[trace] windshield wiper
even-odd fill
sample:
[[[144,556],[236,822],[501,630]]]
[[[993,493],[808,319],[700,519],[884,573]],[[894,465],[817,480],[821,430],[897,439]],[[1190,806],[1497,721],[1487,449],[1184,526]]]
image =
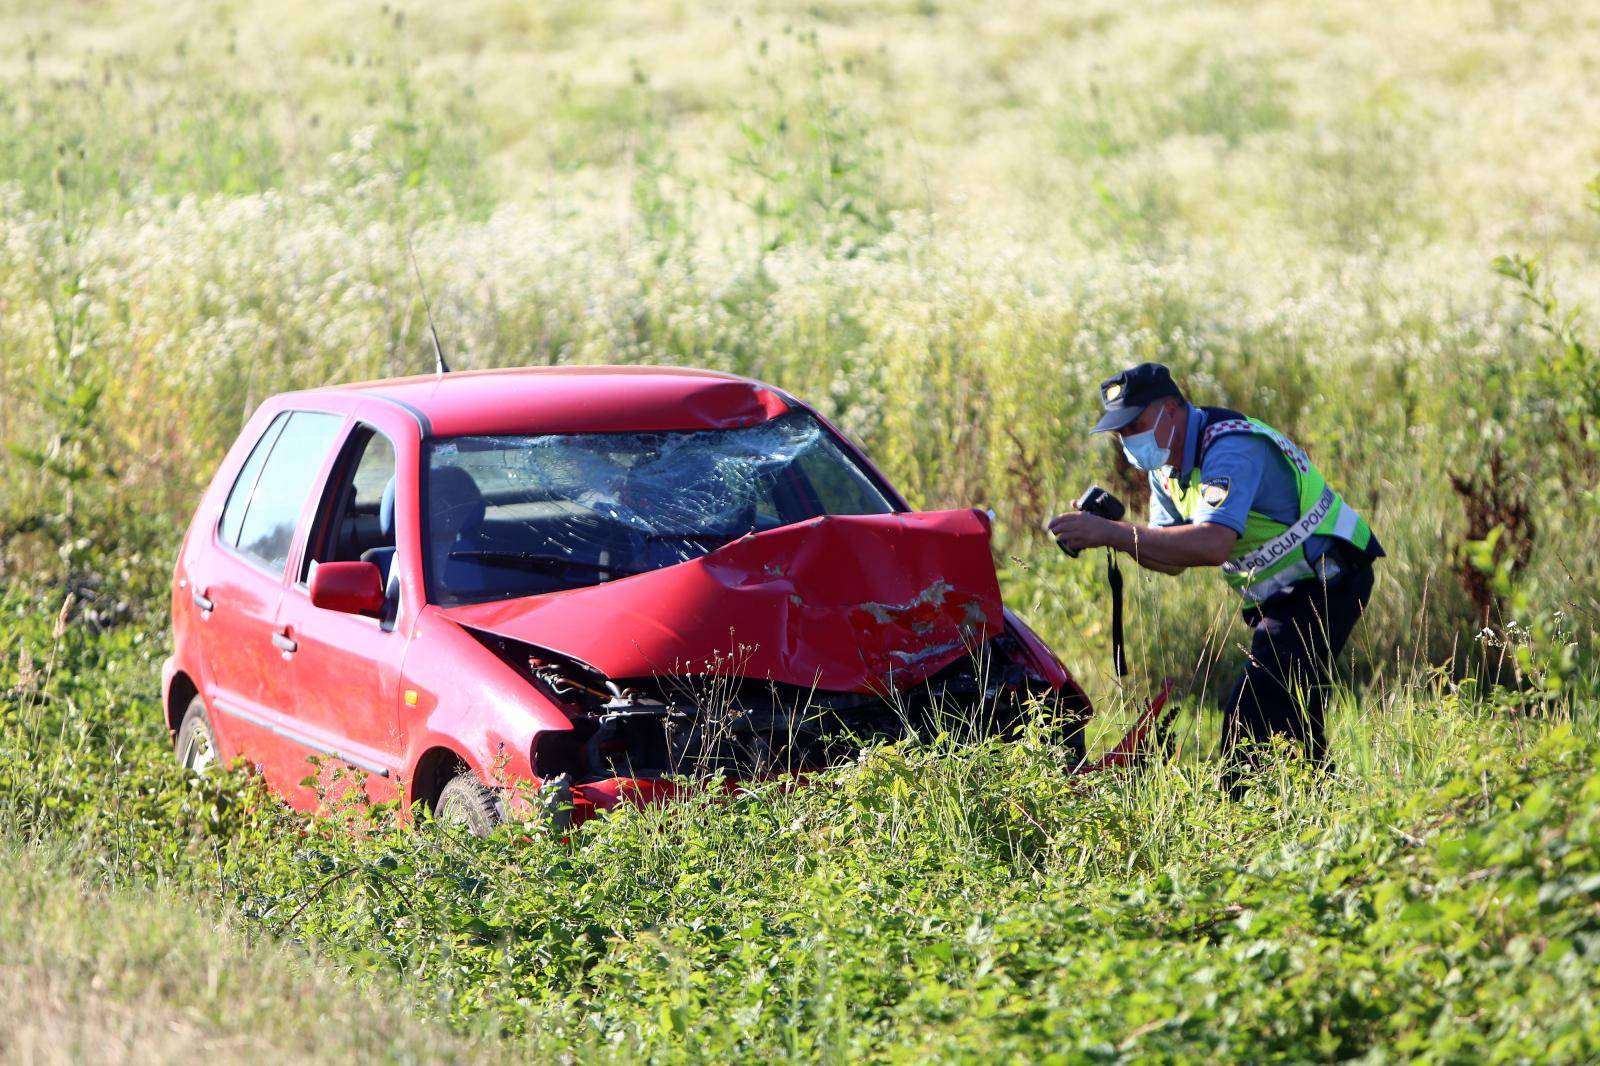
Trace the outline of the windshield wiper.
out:
[[[533,570],[545,571],[558,567],[581,569],[593,572],[628,576],[640,574],[644,571],[614,564],[605,564],[553,554],[505,550],[458,550],[449,552],[449,558],[459,558],[479,560],[493,564],[503,564]]]

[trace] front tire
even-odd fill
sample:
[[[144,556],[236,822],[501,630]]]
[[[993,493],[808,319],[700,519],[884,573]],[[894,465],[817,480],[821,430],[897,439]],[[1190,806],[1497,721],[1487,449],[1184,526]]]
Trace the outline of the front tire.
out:
[[[190,702],[180,723],[175,742],[175,755],[182,769],[198,774],[206,774],[217,762],[214,733],[202,698],[197,694]]]
[[[475,837],[485,837],[506,820],[505,805],[498,791],[485,785],[472,772],[462,772],[449,781],[441,792],[434,808],[434,816],[440,824],[451,827],[464,827]]]

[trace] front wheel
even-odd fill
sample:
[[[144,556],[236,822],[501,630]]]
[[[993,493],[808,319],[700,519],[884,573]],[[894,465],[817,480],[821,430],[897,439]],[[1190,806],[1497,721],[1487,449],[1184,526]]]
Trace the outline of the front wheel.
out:
[[[186,770],[203,775],[216,764],[216,752],[213,732],[203,700],[198,694],[191,701],[185,712],[179,727],[175,743],[175,754],[180,765]]]
[[[465,828],[475,836],[485,837],[506,820],[505,804],[498,791],[482,783],[475,774],[467,771],[459,774],[446,784],[435,805],[434,814],[437,821],[446,826]]]

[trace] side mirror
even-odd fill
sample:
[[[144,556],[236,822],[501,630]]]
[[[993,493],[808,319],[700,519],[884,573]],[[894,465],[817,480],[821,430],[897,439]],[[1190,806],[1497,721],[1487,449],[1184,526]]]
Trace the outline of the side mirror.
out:
[[[357,614],[380,615],[386,605],[380,569],[375,563],[358,561],[342,562],[323,562],[316,565],[311,575],[309,593],[313,606],[333,611]]]

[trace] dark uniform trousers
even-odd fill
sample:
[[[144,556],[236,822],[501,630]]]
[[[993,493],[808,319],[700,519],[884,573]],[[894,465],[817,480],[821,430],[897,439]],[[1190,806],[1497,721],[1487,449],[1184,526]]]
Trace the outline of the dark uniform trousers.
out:
[[[1368,559],[1345,557],[1340,574],[1329,580],[1307,580],[1245,612],[1245,619],[1254,629],[1247,666],[1224,700],[1224,780],[1234,796],[1242,794],[1240,776],[1252,765],[1248,753],[1239,751],[1241,741],[1265,742],[1278,733],[1298,742],[1309,757],[1327,766],[1327,751],[1324,716],[1333,667],[1368,602],[1375,578]]]

